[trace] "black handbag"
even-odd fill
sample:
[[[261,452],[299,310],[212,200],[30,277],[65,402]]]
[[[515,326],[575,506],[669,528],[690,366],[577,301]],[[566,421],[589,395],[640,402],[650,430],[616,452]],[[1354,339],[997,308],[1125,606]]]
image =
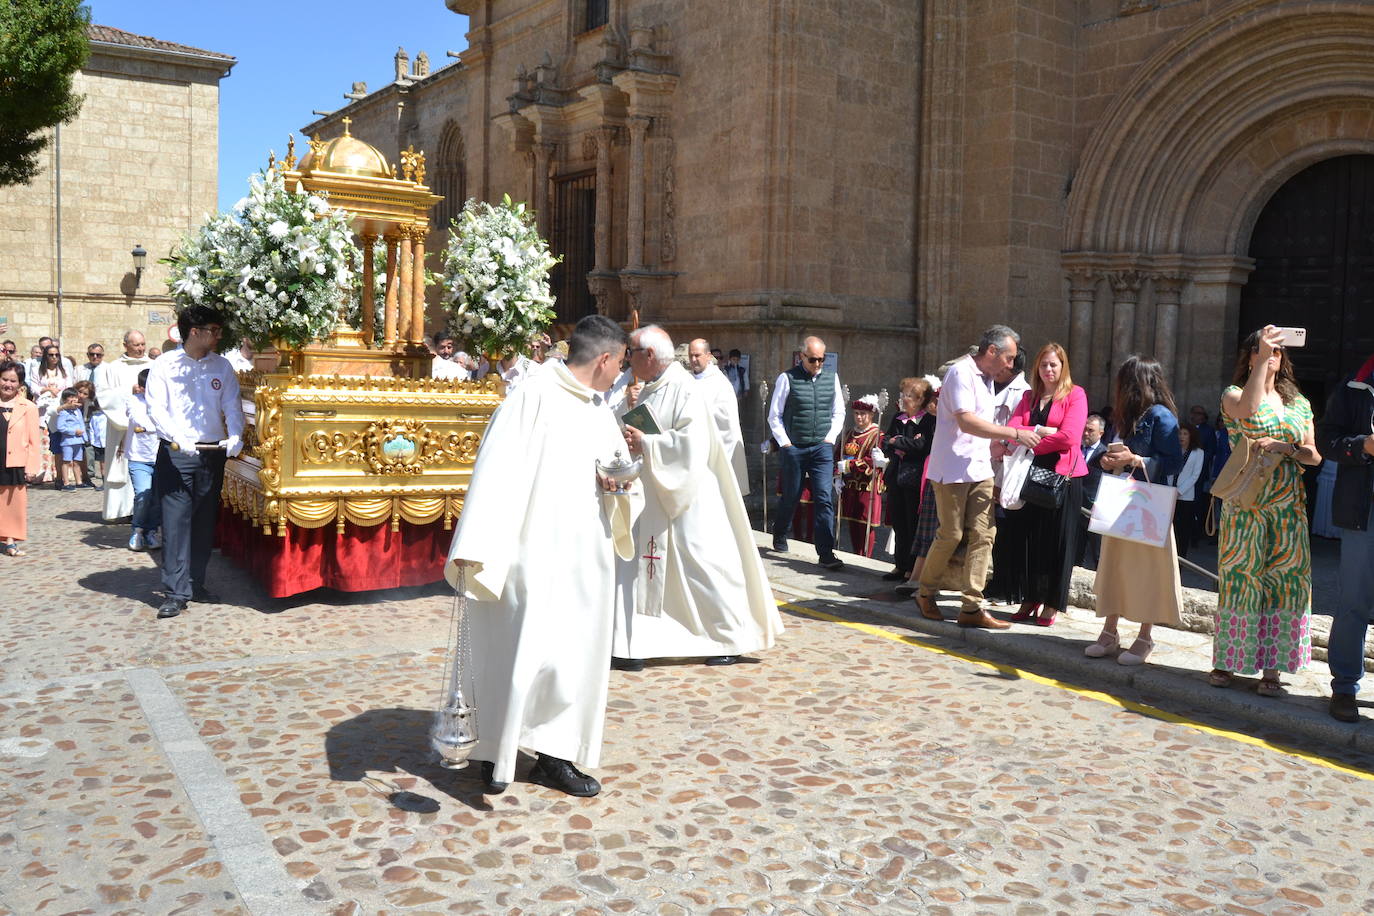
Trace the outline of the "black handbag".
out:
[[[1069,478],[1051,469],[1032,465],[1024,482],[1021,493],[1021,499],[1027,504],[1046,509],[1058,509],[1062,507],[1067,483]]]

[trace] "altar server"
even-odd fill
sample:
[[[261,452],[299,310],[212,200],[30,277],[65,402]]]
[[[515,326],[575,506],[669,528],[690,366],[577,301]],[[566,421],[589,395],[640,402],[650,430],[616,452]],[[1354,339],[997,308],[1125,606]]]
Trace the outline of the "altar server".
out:
[[[177,318],[184,346],[161,356],[150,368],[145,390],[147,414],[160,439],[154,467],[154,488],[160,500],[163,529],[162,582],[166,596],[156,615],[161,619],[178,616],[190,601],[213,604],[219,601],[204,585],[217,519],[226,459],[240,453],[245,423],[237,375],[226,358],[216,353],[225,320],[217,308],[197,304],[184,309]]]
[[[688,357],[695,379],[702,384],[700,388],[720,436],[726,456],[735,474],[741,495],[748,495],[749,489],[744,446],[739,417],[739,406],[732,383],[713,360],[708,341],[698,337],[689,344]]]
[[[645,383],[638,402],[649,407],[661,432],[648,434],[630,424],[624,428],[632,453],[644,455],[644,467],[640,479],[643,507],[635,523],[635,559],[619,564],[614,663],[621,670],[640,670],[646,657],[705,657],[710,665],[734,664],[742,654],[772,647],[783,627],[752,533],[738,483],[698,383],[673,359],[673,344],[663,329],[649,325],[632,334],[631,368]]]
[[[592,315],[579,320],[571,340],[567,363],[554,362],[525,381],[496,409],[484,438],[446,564],[447,579],[456,587],[461,563],[469,599],[478,744],[472,758],[481,761],[487,792],[501,792],[513,778],[519,748],[539,754],[530,779],[575,796],[593,796],[601,789],[597,780],[578,769],[599,765],[611,652],[616,557],[612,532],[620,531],[621,554],[631,556],[626,497],[601,494],[595,464],[627,451],[612,412],[603,405],[603,394],[617,376],[626,345],[625,331],[607,317]]]
[[[124,440],[129,421],[128,411],[139,374],[152,366],[153,360],[146,355],[147,347],[144,333],[130,328],[123,336],[124,353],[116,359],[108,361],[93,371],[92,380],[96,387],[96,398],[104,417],[106,442],[112,449]],[[129,480],[126,456],[116,454],[108,458],[104,472],[102,516],[107,522],[132,515],[135,495]]]

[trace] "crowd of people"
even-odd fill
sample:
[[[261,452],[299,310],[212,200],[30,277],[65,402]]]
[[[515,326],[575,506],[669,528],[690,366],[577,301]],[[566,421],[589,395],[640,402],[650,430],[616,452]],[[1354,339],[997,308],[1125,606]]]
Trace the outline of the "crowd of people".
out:
[[[1059,343],[1045,343],[1027,363],[1016,331],[996,324],[968,352],[926,376],[901,379],[897,411],[879,433],[879,398],[869,395],[845,404],[837,373],[825,368],[825,342],[814,336],[803,342],[798,364],[778,377],[768,415],[771,444],[781,466],[777,503],[770,521],[774,550],[788,550],[788,536],[808,533],[823,569],[843,567],[834,550],[845,520],[853,552],[874,556],[877,527],[887,522],[894,568],[883,576],[914,597],[922,617],[945,620],[936,598],[943,589],[960,593],[959,626],[1003,630],[1019,623],[1049,628],[1067,605],[1073,568],[1084,564],[1097,571],[1093,587],[1102,629],[1084,654],[1129,666],[1145,665],[1154,648],[1153,626],[1181,626],[1182,592],[1178,560],[1205,537],[1216,537],[1219,581],[1212,669],[1207,681],[1220,689],[1250,675],[1260,696],[1280,696],[1282,674],[1299,671],[1311,661],[1311,559],[1304,470],[1331,459],[1338,467],[1332,515],[1342,533],[1341,592],[1330,638],[1333,718],[1353,722],[1374,593],[1374,522],[1372,513],[1374,357],[1332,397],[1319,428],[1296,382],[1281,332],[1270,326],[1250,334],[1239,349],[1231,386],[1221,392],[1215,422],[1201,404],[1181,413],[1159,362],[1133,355],[1116,368],[1110,402],[1095,411],[1071,371],[1070,355]],[[1114,495],[1093,513],[1105,478],[1132,480],[1162,487],[1173,510],[1162,528],[1136,538],[1109,527],[1112,511],[1126,517]],[[991,599],[1016,607],[1006,619],[988,611]],[[1128,641],[1119,628],[1123,620],[1137,627]],[[1233,494],[1235,479],[1247,481],[1243,496]],[[854,418],[845,429],[846,406]]]

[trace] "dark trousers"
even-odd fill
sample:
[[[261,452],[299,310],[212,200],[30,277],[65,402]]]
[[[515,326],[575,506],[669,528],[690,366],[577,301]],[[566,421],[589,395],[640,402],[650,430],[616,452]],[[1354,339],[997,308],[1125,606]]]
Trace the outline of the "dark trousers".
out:
[[[203,589],[217,521],[226,456],[223,449],[204,450],[192,453],[173,451],[164,443],[159,447],[154,470],[154,488],[160,499],[163,537],[162,558],[162,581],[167,597],[189,601],[194,590]]]
[[[778,451],[782,476],[781,489],[773,521],[774,538],[785,538],[789,532],[800,497],[804,478],[808,481],[813,502],[815,531],[815,544],[819,559],[830,559],[834,553],[834,512],[833,499],[834,445],[822,442],[815,445],[803,447],[794,446]]]
[[[1196,506],[1204,500],[1195,500],[1185,501],[1179,500],[1176,504],[1173,522],[1177,553],[1179,557],[1187,558],[1194,534]]]
[[[921,500],[921,491],[919,487],[906,487],[894,486],[887,491],[887,502],[888,520],[894,530],[895,544],[895,564],[898,569],[909,573],[914,563],[911,553],[915,535]]]
[[[1079,535],[1075,552],[1075,565],[1096,570],[1100,556],[1101,544],[1101,535],[1088,531],[1089,519],[1080,512],[1078,513]],[[1093,499],[1085,493],[1083,500],[1083,508],[1091,512]],[[1085,564],[1085,559],[1089,561],[1091,565]]]

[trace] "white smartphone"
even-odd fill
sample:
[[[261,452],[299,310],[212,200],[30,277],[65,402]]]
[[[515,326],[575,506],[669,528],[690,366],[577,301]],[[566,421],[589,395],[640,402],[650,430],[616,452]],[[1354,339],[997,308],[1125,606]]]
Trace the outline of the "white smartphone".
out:
[[[1291,348],[1300,348],[1305,346],[1307,333],[1307,329],[1294,327],[1280,327],[1276,329],[1280,334],[1280,342],[1283,346]]]

